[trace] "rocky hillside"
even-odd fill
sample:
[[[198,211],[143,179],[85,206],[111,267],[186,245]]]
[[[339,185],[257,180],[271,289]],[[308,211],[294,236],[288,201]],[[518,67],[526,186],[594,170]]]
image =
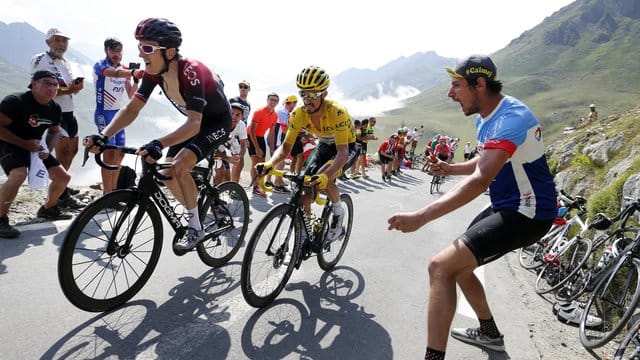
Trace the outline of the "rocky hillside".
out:
[[[620,208],[622,196],[640,197],[640,134],[637,130],[640,122],[640,107],[626,112],[604,118],[593,124],[587,124],[568,134],[561,139],[548,146],[547,154],[549,163],[555,175],[557,188],[566,190],[570,194],[581,195],[588,199],[588,207],[590,216],[600,211],[613,215],[617,213]]]

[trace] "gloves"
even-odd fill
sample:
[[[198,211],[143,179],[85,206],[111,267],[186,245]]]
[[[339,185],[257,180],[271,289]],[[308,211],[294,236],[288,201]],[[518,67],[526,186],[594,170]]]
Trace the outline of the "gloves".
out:
[[[260,163],[256,164],[256,169],[259,175],[266,175],[274,168],[273,163],[269,162],[264,162],[266,163]]]
[[[108,141],[108,137],[104,135],[100,134],[93,134],[95,135],[91,135],[84,138],[85,142],[89,139],[93,142],[93,146],[97,146],[100,150],[102,152],[106,146]]]
[[[328,176],[323,173],[319,173],[321,174],[314,175],[311,179],[315,184],[318,188],[320,190],[324,190],[327,186],[328,180]]]
[[[153,140],[147,144],[142,146],[140,149],[142,150],[146,150],[148,154],[146,154],[155,160],[159,160],[162,156],[162,151],[163,147],[160,141],[156,140]]]

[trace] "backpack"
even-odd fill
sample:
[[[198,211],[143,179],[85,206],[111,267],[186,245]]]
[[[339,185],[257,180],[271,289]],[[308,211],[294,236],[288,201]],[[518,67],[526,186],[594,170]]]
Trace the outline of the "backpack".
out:
[[[116,189],[125,189],[134,187],[136,184],[136,180],[137,176],[134,170],[126,165],[122,165],[120,168]]]

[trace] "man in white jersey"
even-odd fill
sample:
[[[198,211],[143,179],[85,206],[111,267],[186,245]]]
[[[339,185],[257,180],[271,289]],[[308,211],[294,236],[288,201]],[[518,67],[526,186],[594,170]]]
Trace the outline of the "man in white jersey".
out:
[[[484,156],[454,165],[435,158],[431,165],[431,170],[440,175],[468,175],[443,196],[413,212],[393,214],[388,221],[390,230],[396,229],[405,232],[413,232],[432,221],[461,207],[485,192],[490,187],[491,206],[480,212],[465,231],[448,246],[430,259],[428,266],[430,287],[427,314],[427,347],[425,359],[434,360],[444,359],[450,329],[456,309],[456,285],[459,287],[476,314],[480,324],[478,328],[451,329],[451,337],[486,350],[505,351],[503,336],[499,331],[487,302],[482,284],[473,272],[475,268],[495,260],[511,251],[534,243],[548,231],[557,212],[555,186],[546,161],[540,125],[530,109],[516,98],[502,94],[502,83],[497,78],[497,68],[489,57],[482,55],[472,55],[454,69],[446,68],[452,82],[447,96],[459,103],[465,116],[476,114],[477,140],[484,145]]]
[[[55,28],[50,28],[46,35],[46,43],[49,47],[49,51],[37,54],[31,60],[30,71],[33,75],[36,71],[45,70],[59,74],[59,88],[56,96],[53,100],[62,108],[62,120],[60,124],[60,138],[55,146],[55,156],[67,172],[78,150],[78,124],[74,114],[74,105],[73,96],[84,88],[83,78],[73,76],[69,62],[63,57],[68,48],[70,36]],[[67,188],[60,197],[58,202],[58,206],[77,209],[83,205],[72,197],[78,191]]]

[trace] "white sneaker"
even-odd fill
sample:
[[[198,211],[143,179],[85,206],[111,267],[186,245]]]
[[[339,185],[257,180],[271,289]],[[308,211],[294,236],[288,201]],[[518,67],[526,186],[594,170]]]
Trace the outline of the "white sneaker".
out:
[[[197,230],[193,228],[189,227],[187,230],[187,235],[175,244],[175,248],[178,250],[188,251],[193,249],[205,236],[204,230]]]

